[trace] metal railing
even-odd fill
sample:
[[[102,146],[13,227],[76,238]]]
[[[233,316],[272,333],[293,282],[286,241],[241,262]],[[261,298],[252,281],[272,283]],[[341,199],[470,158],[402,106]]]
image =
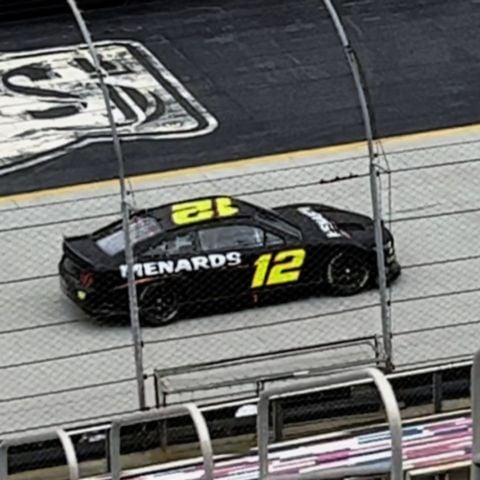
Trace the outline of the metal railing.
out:
[[[7,480],[9,475],[8,470],[8,451],[10,447],[22,445],[31,443],[42,442],[56,439],[60,440],[67,461],[69,476],[69,480],[79,480],[79,469],[77,457],[73,443],[68,433],[61,429],[55,429],[44,433],[34,434],[23,436],[14,437],[9,439],[2,440],[0,444],[0,480]]]
[[[156,401],[157,407],[165,407],[174,404],[182,403],[181,398],[168,402],[172,395],[189,394],[191,399],[197,403],[204,404],[211,402],[239,400],[246,398],[258,397],[259,393],[269,384],[280,381],[285,381],[330,374],[343,370],[371,367],[383,368],[382,355],[380,340],[376,335],[313,345],[307,347],[286,349],[201,363],[191,364],[168,368],[155,369],[154,374]],[[255,371],[251,369],[256,363],[274,362],[285,360],[289,360],[289,365],[281,365],[277,369],[273,363],[271,372]],[[312,362],[310,366],[305,365],[302,357],[308,355],[320,355],[326,353],[330,355],[323,366],[319,366]],[[368,355],[364,358],[356,358],[350,349],[354,347],[368,350]],[[232,380],[232,373],[229,368],[251,366],[246,371]],[[239,387],[234,391],[230,391],[222,395],[218,390],[229,387]],[[209,396],[199,395],[199,391],[218,391]],[[333,361],[333,357],[350,357],[339,361]],[[193,374],[198,374],[201,376],[193,378]],[[300,359],[295,366],[295,358]],[[220,372],[218,377],[214,372]],[[184,379],[178,378],[186,375]],[[301,362],[303,367],[298,367]]]
[[[189,403],[175,406],[147,412],[143,412],[122,416],[112,420],[110,425],[108,457],[112,480],[120,480],[122,474],[121,459],[121,439],[120,434],[121,428],[126,426],[171,418],[185,415],[189,415],[192,421],[199,440],[200,447],[203,458],[204,472],[203,480],[213,480],[213,471],[214,467],[213,452],[209,431],[203,415],[195,404]],[[70,434],[61,429],[55,429],[43,433],[20,436],[3,440],[0,444],[0,480],[7,480],[9,476],[8,467],[8,452],[10,447],[59,439],[66,457],[69,475],[69,480],[80,480],[79,466],[76,452]]]
[[[274,476],[275,480],[297,480],[302,479],[315,480],[384,474],[390,472],[391,480],[402,480],[403,472],[402,445],[402,427],[399,407],[394,393],[390,384],[384,374],[377,369],[372,368],[346,373],[290,386],[273,387],[261,393],[258,405],[257,430],[257,435],[259,458],[260,480],[269,480],[274,477],[269,473],[268,448],[270,432],[269,425],[269,406],[271,398],[314,388],[333,385],[339,383],[353,382],[370,378],[376,385],[385,408],[390,430],[392,455],[391,460],[378,465],[346,467],[325,470],[305,475],[296,475],[282,474]]]
[[[120,435],[120,431],[122,427],[138,423],[166,419],[187,414],[191,417],[198,437],[203,458],[204,472],[204,480],[213,480],[213,471],[214,467],[212,446],[209,431],[203,415],[198,408],[194,404],[190,403],[148,412],[135,414],[113,420],[110,431],[110,460],[112,480],[120,480],[121,476]]]

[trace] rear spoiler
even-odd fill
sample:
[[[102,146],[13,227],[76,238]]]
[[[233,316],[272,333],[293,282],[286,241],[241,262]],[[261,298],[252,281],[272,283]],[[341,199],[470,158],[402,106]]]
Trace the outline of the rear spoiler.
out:
[[[86,235],[81,236],[64,237],[62,246],[63,252],[66,256],[71,258],[84,264],[90,266],[94,266],[95,259],[90,255],[89,255],[91,247],[92,246],[87,244],[93,244],[93,241],[90,236]],[[89,246],[84,250],[80,248],[75,248],[75,243],[79,245]]]

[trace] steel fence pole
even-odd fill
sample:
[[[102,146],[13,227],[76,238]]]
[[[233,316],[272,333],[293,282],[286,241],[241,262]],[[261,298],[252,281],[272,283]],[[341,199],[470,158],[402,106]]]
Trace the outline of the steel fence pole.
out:
[[[383,225],[380,198],[377,181],[379,173],[376,163],[377,156],[374,146],[372,122],[364,84],[356,56],[339,16],[331,0],[322,0],[330,16],[340,40],[352,73],[359,101],[363,119],[368,149],[370,186],[373,212],[379,289],[383,342],[383,347],[387,368],[391,369],[393,365],[392,336],[392,330],[388,299],[383,241]]]
[[[470,480],[480,480],[480,349],[475,353],[471,372],[471,398],[472,420],[472,426],[473,430],[472,439],[472,459],[470,476]]]
[[[83,38],[88,47],[96,73],[98,76],[100,86],[105,103],[105,106],[112,136],[114,151],[117,158],[120,188],[122,220],[124,236],[125,250],[125,259],[127,266],[127,271],[129,306],[131,328],[134,346],[134,350],[136,373],[139,409],[146,409],[145,387],[143,365],[143,349],[142,335],[139,318],[137,292],[136,290],[133,266],[134,262],[133,250],[130,237],[129,226],[130,209],[127,200],[127,195],[125,181],[125,173],[124,160],[117,130],[111,106],[111,101],[109,92],[104,79],[104,73],[102,69],[96,49],[92,41],[90,33],[78,7],[75,0],[67,0],[68,5],[70,6]]]

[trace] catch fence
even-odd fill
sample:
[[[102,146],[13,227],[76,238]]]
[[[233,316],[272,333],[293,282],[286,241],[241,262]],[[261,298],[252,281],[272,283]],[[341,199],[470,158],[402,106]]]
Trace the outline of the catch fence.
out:
[[[223,366],[235,359],[245,359],[232,374],[232,388],[223,391],[222,400],[234,396],[235,385],[304,372],[318,372],[319,362],[323,373],[370,362],[395,370],[468,358],[478,346],[478,252],[479,206],[476,192],[479,136],[474,132],[459,140],[428,141],[418,146],[370,139],[343,150],[319,151],[208,168],[131,179],[125,203],[121,205],[116,180],[56,193],[57,197],[35,195],[1,203],[0,246],[4,255],[0,277],[2,291],[0,343],[0,437],[47,427],[89,423],[138,410],[138,381],[145,381],[145,406],[158,407],[158,379],[171,372],[194,376],[203,365],[198,391],[215,383],[214,364]],[[89,233],[121,218],[121,213],[133,214],[145,208],[214,196],[233,197],[268,208],[286,204],[325,204],[375,217],[377,253],[383,251],[379,220],[392,230],[403,275],[385,289],[371,289],[354,296],[325,295],[315,289],[291,301],[261,305],[230,305],[230,280],[224,276],[218,292],[214,289],[216,308],[187,304],[185,318],[162,328],[142,327],[142,342],[132,339],[128,316],[86,315],[61,293],[58,273],[63,239]],[[138,288],[141,310],[148,298],[141,281],[125,281],[112,292],[110,274],[100,275],[89,270],[89,247],[79,239],[71,240],[71,258],[61,267],[77,277],[81,287],[69,293],[80,303],[89,300],[88,288],[98,285],[99,303],[112,310],[118,297],[124,314],[128,307],[126,289]],[[357,92],[351,74],[358,66],[347,39],[343,50],[332,25],[320,34],[330,51],[348,57],[343,69],[328,73],[339,78],[338,100],[342,105],[357,102],[355,94],[364,90],[363,77]],[[96,237],[96,246],[120,255],[127,235],[135,242],[138,236],[155,232],[155,222],[144,222],[126,231],[119,227]],[[141,47],[109,42],[99,45],[110,72],[121,72],[119,59]],[[188,236],[155,247],[174,250],[189,270]],[[130,128],[126,106],[116,97],[115,120],[125,129]],[[73,49],[84,70],[93,67],[86,48]],[[94,114],[104,130],[107,121],[97,94]],[[358,348],[359,338],[369,338],[368,354]],[[208,262],[226,262],[229,258],[215,252]],[[198,287],[203,296],[213,292],[207,281]],[[89,86],[99,89],[94,70],[89,75]],[[310,353],[320,345],[327,354],[320,358]],[[360,107],[351,122],[362,128]],[[254,375],[246,359],[258,359]],[[98,266],[107,272],[109,260],[105,256]],[[363,110],[368,138],[370,112]],[[127,84],[121,92],[138,99]],[[346,360],[339,352],[339,344],[349,351]],[[142,370],[138,376],[138,351],[142,356]],[[109,85],[111,94],[119,86],[113,81]],[[224,378],[218,380],[222,388],[228,387]],[[287,360],[279,352],[291,352]],[[48,141],[58,141],[54,134]],[[298,353],[296,364],[292,352]]]
[[[2,273],[3,288],[9,301],[2,303],[2,316],[6,322],[0,337],[3,355],[2,384],[9,385],[2,403],[6,411],[14,405],[18,415],[3,423],[3,434],[45,425],[52,419],[48,412],[54,409],[58,423],[82,422],[136,408],[133,350],[127,319],[89,318],[61,293],[58,265],[62,255],[62,237],[89,232],[118,218],[118,196],[114,184],[95,196],[89,192],[46,202],[29,202],[2,208],[2,241],[7,260]],[[357,297],[313,296],[289,302],[236,311],[221,311],[210,317],[205,310],[163,328],[145,327],[143,331],[145,374],[152,375],[154,370],[230,359],[246,355],[254,356],[292,349],[304,354],[298,366],[317,368],[318,357],[305,355],[314,345],[323,345],[333,361],[337,342],[350,347],[346,360],[352,365],[368,358],[382,360],[379,346],[367,352],[354,348],[357,338],[366,334],[378,339],[381,335],[378,297],[374,290]],[[193,196],[207,196],[220,191],[269,207],[282,202],[287,192],[291,201],[305,201],[321,192],[324,203],[335,203],[351,209],[363,201],[368,206],[368,181],[362,156],[325,164],[309,158],[300,165],[282,166],[263,172],[221,172],[203,179],[199,173],[186,180],[155,180],[153,186],[135,186],[135,206],[154,206],[171,200],[173,193],[179,201]],[[261,373],[280,372],[282,364],[273,360]],[[329,182],[343,172],[346,166],[353,176],[343,181]],[[154,404],[153,388],[146,387],[150,405]],[[354,200],[350,194],[352,185],[357,193]],[[274,187],[265,189],[266,178]],[[324,361],[326,370],[331,362]],[[322,177],[327,183],[318,184]],[[336,367],[343,363],[337,358]]]
[[[478,156],[478,140],[467,140],[449,145],[438,145],[427,148],[414,148],[398,154],[392,153],[388,154],[389,172],[382,175],[385,203],[390,205],[386,220],[395,236],[403,270],[402,281],[397,285],[392,285],[390,292],[393,342],[395,346],[395,363],[399,366],[419,364],[431,362],[433,356],[439,361],[449,362],[473,354],[479,341],[479,320],[475,307],[480,297],[478,275],[479,248],[477,240],[480,230],[478,197],[475,193],[480,163]],[[408,318],[416,318],[411,322],[404,322]]]

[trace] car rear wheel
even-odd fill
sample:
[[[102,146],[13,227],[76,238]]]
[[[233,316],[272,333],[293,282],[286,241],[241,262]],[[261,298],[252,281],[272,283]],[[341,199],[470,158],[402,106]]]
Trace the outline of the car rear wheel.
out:
[[[140,304],[140,316],[144,324],[152,326],[162,326],[171,323],[178,317],[179,307],[178,297],[176,293],[168,289],[156,287],[149,287],[141,293]]]
[[[371,274],[370,269],[364,257],[361,252],[340,252],[331,258],[327,266],[326,276],[328,284],[329,291],[334,294],[339,295],[353,295],[363,290],[369,282]]]

